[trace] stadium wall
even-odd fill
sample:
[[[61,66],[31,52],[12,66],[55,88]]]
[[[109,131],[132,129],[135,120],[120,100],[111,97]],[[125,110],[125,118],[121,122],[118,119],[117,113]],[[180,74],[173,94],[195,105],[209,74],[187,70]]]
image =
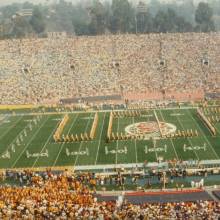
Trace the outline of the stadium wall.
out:
[[[22,109],[28,109],[37,108],[40,106],[36,105],[0,105],[0,110],[5,110],[9,109],[13,110]]]

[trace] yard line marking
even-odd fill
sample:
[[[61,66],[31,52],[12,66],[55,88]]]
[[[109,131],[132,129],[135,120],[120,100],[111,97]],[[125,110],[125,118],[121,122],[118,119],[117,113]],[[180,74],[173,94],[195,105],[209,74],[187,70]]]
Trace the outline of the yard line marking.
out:
[[[8,145],[6,149],[7,151],[9,149],[11,144],[14,142],[15,142],[15,141],[24,130],[29,127],[29,123],[27,123],[27,124],[18,134]]]
[[[118,151],[119,140],[117,140],[116,143],[116,153],[115,164],[117,164],[117,163],[118,157],[117,159],[118,155],[117,157]],[[118,134],[119,126],[119,117],[117,117],[118,121],[117,119],[117,132]]]
[[[198,155],[194,149],[193,150],[193,145],[191,141],[188,137],[186,137],[187,141],[188,141],[192,148],[194,153],[199,161],[200,158],[198,156]],[[182,123],[179,119],[178,116],[176,117],[180,124],[183,129],[185,129]]]
[[[156,114],[152,114],[152,117],[154,117],[153,119],[150,119],[148,116],[146,122],[150,121],[148,120],[154,120],[155,119],[155,115]],[[157,153],[158,152],[154,151],[155,155],[155,159],[158,161]],[[146,142],[148,141],[146,140],[145,140]],[[149,111],[151,111],[150,109]],[[145,146],[147,146],[146,144]]]
[[[155,155],[156,159],[157,162],[158,160],[158,156],[157,152],[155,148],[156,148],[156,139],[152,138],[152,141]],[[158,119],[155,113],[155,109],[153,112],[154,112],[154,117],[156,120],[158,124],[158,127],[160,127],[159,124]],[[155,139],[155,143],[154,141]],[[160,131],[160,133],[161,133],[161,132]]]
[[[138,162],[137,151],[137,140],[136,139],[134,140],[135,146],[135,151],[136,163]],[[133,125],[135,123],[134,118],[135,117],[132,117]]]
[[[102,127],[100,134],[98,147],[95,161],[95,165],[96,165],[98,157],[100,145],[101,143],[101,139],[103,131],[105,121],[106,113],[105,111],[103,122]]]
[[[160,136],[163,137],[163,135],[160,125],[158,117],[156,111],[154,109],[154,115],[156,119],[158,127],[160,132]]]
[[[172,139],[169,139],[174,150],[176,157],[177,160],[179,160],[179,158],[174,145]],[[165,121],[161,111],[160,109],[159,112],[163,121]]]
[[[10,116],[8,114],[4,115],[5,114],[0,114],[0,126],[2,126],[7,119],[7,122]],[[1,119],[1,117],[2,117],[2,118]]]
[[[54,133],[57,128],[58,124],[59,126],[60,121],[58,121],[56,125],[50,135],[47,140],[43,146],[43,147],[40,152],[41,154],[47,145],[50,139]],[[40,158],[40,154],[36,159],[32,166],[32,168],[33,168],[39,159]]]
[[[196,125],[199,129],[202,134],[203,132],[203,137],[204,137],[208,144],[211,148],[213,152],[218,159],[220,159],[220,158],[212,146],[210,142],[207,138],[205,134],[202,130],[199,125],[196,121],[192,116],[190,112],[189,111],[188,109],[187,111],[188,115],[190,115],[190,116],[195,123]]]
[[[87,123],[84,133],[88,131],[87,130],[89,126],[91,119],[91,117],[92,113],[90,113],[88,122]],[[80,152],[83,144],[85,142],[81,141],[80,146],[78,152]],[[79,156],[79,154],[77,154],[74,165],[75,167]]]
[[[25,117],[23,116],[21,117],[19,117],[17,121],[16,119],[16,122],[12,124],[13,125],[8,128],[10,129],[5,130],[7,131],[3,133],[0,137],[1,140],[3,136],[4,137],[10,130],[16,126],[19,122],[19,121],[23,120],[21,119]]]
[[[32,136],[26,146],[20,154],[18,158],[17,156],[17,158],[14,163],[13,162],[12,168],[14,168],[18,160],[20,159],[24,152],[30,144],[35,137],[39,132],[40,130],[48,120],[49,118],[47,115],[47,119],[40,125],[42,126],[39,126],[39,127]]]
[[[216,124],[215,128],[218,132],[220,135],[220,130],[216,127],[218,126]]]
[[[157,139],[153,138],[152,140],[153,144],[154,152],[155,150],[156,160],[159,161],[159,160],[158,157],[159,159],[156,148],[157,141],[156,143]]]
[[[61,153],[65,143],[64,141],[61,145],[60,149],[54,162],[52,166],[53,168],[55,166],[60,155],[60,153]],[[75,123],[77,118],[78,118],[79,114],[80,113],[78,113],[75,118],[73,122],[72,123],[72,124],[69,129],[68,131],[68,135],[70,131]]]

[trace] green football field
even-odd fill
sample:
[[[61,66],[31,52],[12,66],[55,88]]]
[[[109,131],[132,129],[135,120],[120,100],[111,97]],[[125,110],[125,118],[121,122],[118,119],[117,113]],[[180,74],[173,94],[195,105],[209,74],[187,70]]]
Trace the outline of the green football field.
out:
[[[150,138],[141,140],[137,139],[112,141],[107,144],[107,133],[109,122],[110,112],[107,111],[98,113],[98,125],[96,131],[95,139],[91,141],[85,141],[70,143],[55,143],[53,139],[53,135],[65,114],[38,114],[10,115],[0,114],[0,168],[21,168],[44,167],[69,166],[90,166],[124,164],[137,164],[145,162],[143,161],[156,162],[160,157],[163,161],[176,159],[185,161],[190,160],[220,160],[220,122],[214,124],[217,131],[217,136],[213,137],[208,129],[200,119],[197,114],[195,109],[173,109],[161,110],[157,109],[155,110],[141,110],[141,115],[130,117],[115,117],[113,121],[112,130],[115,133],[125,133],[125,130],[128,126],[144,122],[156,122],[157,120],[171,124],[178,130],[198,130],[199,137],[159,138],[154,141]],[[95,112],[69,112],[69,120],[63,131],[64,134],[79,134],[89,132],[92,126]]]

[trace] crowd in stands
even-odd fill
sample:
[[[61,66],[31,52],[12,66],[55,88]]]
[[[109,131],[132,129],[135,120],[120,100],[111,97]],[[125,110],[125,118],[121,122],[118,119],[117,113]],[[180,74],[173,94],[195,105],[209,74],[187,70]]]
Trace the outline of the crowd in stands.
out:
[[[19,173],[19,178],[24,178],[26,184],[19,187],[5,186],[0,186],[0,219],[62,219],[97,219],[101,220],[126,219],[199,219],[217,219],[220,215],[220,203],[212,201],[205,201],[173,203],[159,203],[155,204],[147,203],[140,205],[131,204],[125,200],[121,203],[116,201],[107,201],[103,202],[98,200],[95,193],[82,180],[87,175],[75,175],[67,171],[61,174],[55,174],[49,170],[42,175],[40,175],[34,172],[27,171]],[[94,178],[91,176],[87,176],[89,180]]]
[[[204,92],[220,92],[220,52],[220,33],[191,33],[179,34],[159,34],[137,35],[107,35],[92,37],[76,37],[56,39],[45,38],[40,39],[36,38],[24,39],[12,39],[0,41],[0,104],[46,103],[58,103],[61,98],[67,98],[104,95],[123,94],[125,98],[132,97],[139,94],[137,98],[143,98],[142,95],[154,98],[159,97],[163,94],[171,94],[176,92],[180,95],[185,94],[189,96],[194,93],[197,98]]]

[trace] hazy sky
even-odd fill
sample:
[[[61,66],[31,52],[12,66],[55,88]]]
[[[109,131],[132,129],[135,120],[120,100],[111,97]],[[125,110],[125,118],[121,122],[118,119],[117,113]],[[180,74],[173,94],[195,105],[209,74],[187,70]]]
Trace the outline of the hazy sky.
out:
[[[58,0],[0,0],[0,6],[7,5],[15,2],[22,3],[27,1],[38,4],[39,3],[50,3],[60,1]],[[91,0],[67,0],[65,1],[80,2],[88,2]],[[183,0],[159,0],[162,2],[168,2],[177,1],[181,2],[179,1],[185,1]],[[212,1],[210,0],[194,0],[194,2],[198,3],[198,1],[205,1],[203,2]],[[135,2],[133,1],[139,2],[139,0],[130,0],[130,2]],[[144,0],[142,0],[146,2],[151,0]],[[101,0],[103,1],[105,0]],[[112,0],[108,0],[110,1]]]
[[[59,2],[59,0],[0,0],[0,6],[5,5],[7,5],[15,2],[19,3],[28,2],[39,4],[37,3],[48,3],[46,4],[54,2]],[[91,0],[66,0],[64,1],[79,2],[87,2]]]
[[[19,3],[28,2],[39,4],[40,3],[48,3],[46,4],[54,2],[59,2],[59,0],[0,0],[0,6],[3,5],[7,5],[15,2]],[[84,2],[93,1],[91,0],[66,0],[64,1],[79,2]]]
[[[22,0],[17,1],[13,0],[0,0],[0,6],[3,5],[12,4],[10,3],[19,2],[26,2]],[[37,1],[39,0],[35,0]]]
[[[6,5],[16,2],[20,3],[27,2],[27,1],[30,2],[38,4],[39,3],[44,3],[47,1],[45,0],[0,0],[0,5]],[[52,0],[48,0],[50,1]]]

